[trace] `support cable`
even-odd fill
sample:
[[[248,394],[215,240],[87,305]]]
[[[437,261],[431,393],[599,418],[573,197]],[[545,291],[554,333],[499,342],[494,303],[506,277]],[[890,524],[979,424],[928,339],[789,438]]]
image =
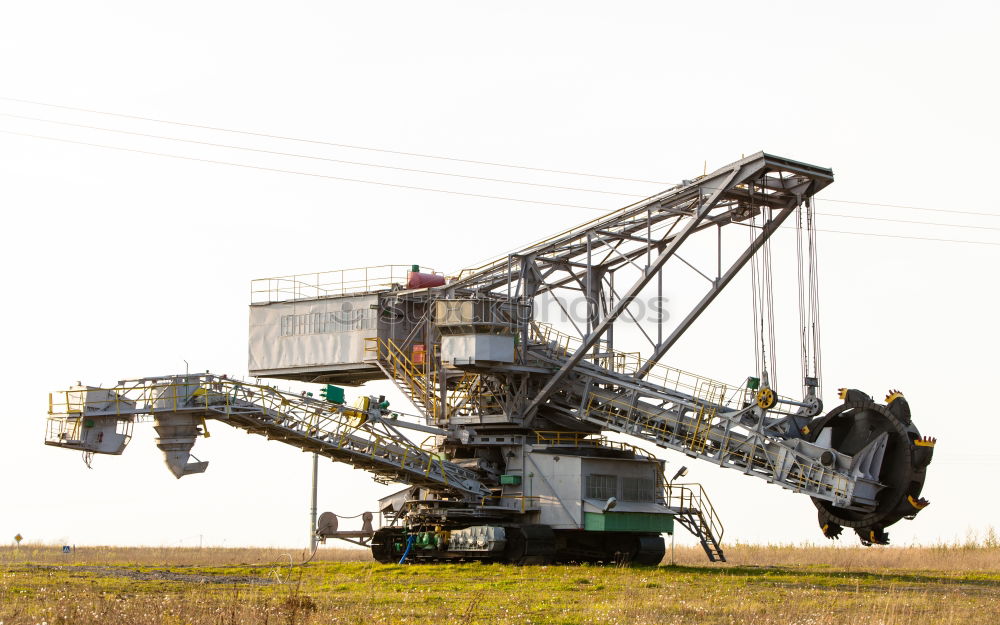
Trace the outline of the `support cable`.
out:
[[[767,371],[766,352],[764,341],[763,314],[763,303],[760,299],[758,256],[755,252],[750,258],[751,271],[752,309],[753,341],[753,350],[755,362],[755,372],[758,379],[763,378]],[[751,243],[757,238],[756,215],[752,215],[748,223]]]
[[[764,289],[763,295],[767,304],[767,331],[771,360],[771,366],[769,380],[769,387],[778,388],[777,375],[777,359],[773,288],[773,269],[771,249],[771,240],[769,236],[763,245],[764,279],[762,285]],[[766,217],[764,224],[769,224],[773,219],[773,209],[768,205],[765,210]]]
[[[818,260],[815,209],[815,198],[811,198],[807,205],[806,215],[809,245],[809,256],[810,268],[809,272],[810,294],[810,307],[813,350],[813,372],[817,382],[816,392],[818,397],[822,397],[822,364],[820,319]]]
[[[803,395],[804,397],[807,392],[805,381],[809,373],[809,329],[806,308],[806,302],[803,249],[803,222],[802,205],[800,204],[795,208],[796,247],[797,291],[797,300],[799,320],[800,361]]]

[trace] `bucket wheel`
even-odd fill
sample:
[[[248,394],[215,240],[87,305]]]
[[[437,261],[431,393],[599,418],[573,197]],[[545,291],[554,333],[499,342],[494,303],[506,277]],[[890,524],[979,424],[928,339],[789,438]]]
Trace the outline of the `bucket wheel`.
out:
[[[878,479],[884,486],[876,496],[877,503],[873,510],[853,510],[837,507],[828,501],[812,499],[818,511],[818,522],[825,536],[832,539],[839,537],[843,527],[853,528],[864,545],[888,544],[889,538],[886,528],[904,518],[911,519],[929,503],[920,496],[936,440],[921,436],[912,422],[908,403],[900,392],[892,391],[887,395],[885,404],[876,403],[871,397],[858,390],[841,389],[840,396],[845,403],[807,424],[807,439],[814,442],[828,433],[831,446],[839,452],[853,456],[884,433],[889,436]]]

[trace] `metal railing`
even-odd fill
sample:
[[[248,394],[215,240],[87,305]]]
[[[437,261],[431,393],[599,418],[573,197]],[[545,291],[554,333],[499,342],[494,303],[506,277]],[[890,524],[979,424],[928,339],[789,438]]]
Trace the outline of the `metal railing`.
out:
[[[535,436],[538,443],[548,445],[561,445],[575,447],[598,447],[632,452],[637,456],[655,461],[655,456],[640,447],[623,442],[611,440],[604,436],[579,432],[565,431],[534,431]]]
[[[667,482],[666,487],[666,502],[670,507],[685,511],[696,512],[690,515],[696,519],[702,531],[702,538],[712,538],[717,545],[721,544],[724,530],[721,520],[715,510],[702,485],[698,484],[674,484]]]
[[[110,389],[66,390],[50,395],[50,432],[59,435],[51,421],[63,421],[62,431],[72,432],[73,422],[90,417],[116,416],[121,419],[144,415],[183,412],[202,413],[248,431],[267,434],[294,446],[323,453],[347,461],[375,473],[395,477],[400,473],[465,492],[479,492],[478,486],[466,487],[462,482],[476,477],[475,473],[451,464],[436,454],[420,448],[410,440],[369,421],[367,406],[351,407],[330,403],[260,384],[206,374],[173,376],[126,381]]]
[[[496,496],[484,497],[480,503],[484,506],[496,506],[517,511],[524,512],[538,508],[541,500],[540,496],[514,495],[500,495]],[[514,504],[508,506],[507,502]]]
[[[365,340],[365,351],[368,359],[375,359],[385,364],[392,379],[401,382],[401,388],[425,414],[429,418],[437,417],[439,400],[435,385],[437,375],[435,359],[426,357],[423,363],[415,363],[400,346],[391,340],[368,336]]]
[[[661,387],[685,393],[697,397],[706,395],[706,390],[711,389],[711,398],[705,397],[715,403],[725,403],[725,397],[743,396],[738,391],[743,388],[716,381],[710,378],[671,367],[657,362],[653,364],[651,369],[644,379]],[[533,321],[530,325],[530,341],[546,346],[558,356],[567,357],[573,354],[583,342],[581,338],[558,330],[548,324]],[[596,356],[587,356],[588,360],[604,368],[623,375],[633,375],[649,362],[641,356],[639,352],[624,352],[616,350],[609,350],[599,345]]]
[[[412,265],[381,265],[369,267],[352,268],[256,279],[251,281],[251,304],[261,304],[357,294],[361,294],[406,287],[407,275],[412,269]],[[421,273],[439,273],[429,268],[422,268]]]
[[[433,346],[432,356],[424,358],[423,363],[417,363],[407,354],[405,349],[390,339],[383,339],[376,337],[367,337],[365,341],[366,360],[377,360],[384,365],[389,375],[409,398],[414,401],[426,416],[435,418],[439,417],[440,398],[438,386],[439,378],[439,343]],[[446,411],[445,418],[451,417],[464,409],[469,410],[468,404],[474,400],[479,406],[492,405],[499,407],[495,394],[483,385],[483,377],[476,373],[464,372],[458,380],[447,391]]]
[[[595,391],[588,396],[586,411],[588,418],[606,428],[627,433],[663,446],[667,443],[682,443],[685,448],[698,455],[706,455],[709,436],[712,430],[714,411],[700,412],[693,418],[653,408],[646,409],[627,401]],[[847,498],[850,482],[840,473],[817,462],[803,463],[785,451],[769,449],[753,440],[728,432],[718,432],[718,449],[711,450],[713,454],[725,454],[733,459],[740,459],[741,466],[753,471],[777,476],[782,463],[792,463],[792,471],[782,483],[811,493],[832,495],[837,498]]]

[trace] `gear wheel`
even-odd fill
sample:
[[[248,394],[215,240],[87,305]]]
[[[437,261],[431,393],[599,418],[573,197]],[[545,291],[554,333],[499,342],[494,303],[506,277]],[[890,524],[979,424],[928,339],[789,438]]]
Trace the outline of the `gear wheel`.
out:
[[[776,402],[776,396],[773,390],[765,387],[759,390],[756,396],[756,402],[759,407],[764,410],[767,410],[774,406]]]

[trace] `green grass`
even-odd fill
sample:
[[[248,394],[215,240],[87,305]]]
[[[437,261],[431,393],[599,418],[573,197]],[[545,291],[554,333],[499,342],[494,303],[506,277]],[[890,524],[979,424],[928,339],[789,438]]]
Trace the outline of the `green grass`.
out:
[[[908,554],[912,567],[880,567],[878,558],[903,558],[906,554],[864,550],[850,556],[859,560],[872,553],[869,565],[842,566],[821,561],[813,548],[742,546],[759,564],[740,562],[739,546],[732,548],[736,565],[693,564],[639,568],[580,566],[520,567],[488,564],[380,565],[372,562],[322,561],[290,567],[288,562],[211,564],[210,554],[201,553],[202,565],[176,561],[162,567],[143,562],[138,551],[132,562],[94,557],[40,562],[0,556],[0,624],[31,624],[150,623],[171,625],[213,623],[321,623],[396,624],[400,623],[563,624],[746,623],[794,625],[949,623],[997,623],[1000,612],[1000,550],[993,548],[934,552],[934,548],[892,548]],[[826,549],[832,560],[848,556],[846,549]],[[978,566],[954,566],[959,556]],[[683,561],[693,560],[696,553],[684,553]],[[220,550],[218,561],[232,560]]]

